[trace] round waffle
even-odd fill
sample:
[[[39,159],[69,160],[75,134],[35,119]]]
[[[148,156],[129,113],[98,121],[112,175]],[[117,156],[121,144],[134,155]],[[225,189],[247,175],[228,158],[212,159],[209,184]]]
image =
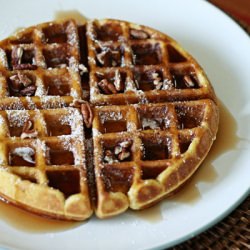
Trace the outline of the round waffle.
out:
[[[90,21],[83,25],[78,25],[72,20],[46,23],[25,29],[13,36],[0,42],[0,167],[0,195],[4,200],[41,215],[62,219],[83,220],[90,217],[93,210],[99,218],[109,217],[123,212],[129,208],[142,209],[152,205],[179,188],[187,180],[191,177],[206,156],[216,136],[218,125],[218,110],[216,98],[212,87],[203,70],[194,59],[173,39],[151,28],[118,20],[107,19]]]

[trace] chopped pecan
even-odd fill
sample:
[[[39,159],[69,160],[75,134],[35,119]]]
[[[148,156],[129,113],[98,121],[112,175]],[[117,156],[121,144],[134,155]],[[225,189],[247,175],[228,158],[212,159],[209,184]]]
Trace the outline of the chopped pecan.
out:
[[[30,85],[26,87],[20,91],[20,94],[23,96],[32,96],[34,95],[36,90],[36,86],[34,85]]]
[[[110,51],[108,50],[103,50],[102,52],[98,53],[96,57],[98,61],[101,65],[104,65],[105,63],[105,59],[108,53],[110,53]]]
[[[168,79],[164,79],[162,89],[165,90],[169,90],[173,88],[173,82],[172,81]]]
[[[118,155],[122,152],[123,148],[119,145],[117,145],[114,149],[114,154],[117,155]]]
[[[119,143],[111,150],[109,149],[105,150],[104,155],[104,162],[111,164],[111,163],[116,162],[123,161],[127,159],[131,156],[131,151],[132,141],[124,141]]]
[[[36,87],[33,83],[32,79],[29,78],[26,74],[19,72],[16,73],[18,74],[13,75],[9,78],[10,80],[9,88],[13,91],[15,96],[21,96],[19,95],[26,96],[30,96],[34,95],[35,91],[36,91]]]
[[[124,141],[119,144],[122,148],[129,149],[127,148],[131,147],[132,143],[132,141],[126,140],[128,141]]]
[[[137,91],[135,90],[139,89],[139,84],[137,79],[134,80],[130,78],[132,77],[128,76],[127,75],[125,82],[125,84],[126,88],[125,86],[126,91]]]
[[[129,141],[124,141],[120,143],[115,147],[114,152],[116,156],[117,154],[117,159],[120,161],[122,161],[130,157],[131,153],[130,150],[132,149],[130,149],[132,145],[132,141],[131,141],[127,140]]]
[[[22,84],[18,76],[19,75],[13,75],[9,78],[11,82],[10,87],[13,92],[18,93],[19,93],[20,89],[21,91],[22,85]]]
[[[13,69],[16,70],[35,70],[37,69],[37,65],[29,64],[29,63],[27,64],[19,64],[13,65]]]
[[[144,31],[135,29],[130,29],[130,36],[134,39],[145,39],[149,38],[149,34]]]
[[[90,128],[92,126],[93,118],[93,113],[91,108],[88,102],[84,102],[86,103],[82,103],[81,106],[81,111],[83,118],[84,123],[87,128]]]
[[[104,153],[104,157],[103,159],[105,163],[112,164],[113,162],[117,162],[117,160],[114,154],[111,150],[107,149],[107,151],[106,149]]]
[[[101,80],[98,84],[98,87],[101,89],[104,94],[116,94],[117,92],[117,91],[114,85],[113,84],[108,82],[107,79],[105,79]]]
[[[25,87],[26,87],[32,84],[32,80],[26,75],[22,73],[19,71],[18,71],[17,75],[20,81],[23,85]]]
[[[21,62],[23,54],[23,48],[21,47],[14,47],[11,54],[13,68],[16,64],[17,65],[21,64]]]
[[[112,66],[114,67],[120,64],[120,51],[114,50],[109,49],[111,48],[103,48],[103,50],[99,53],[96,56],[97,60],[101,65],[106,66]]]
[[[122,161],[128,158],[129,158],[131,153],[128,151],[123,150],[117,157],[119,161]]]
[[[159,73],[155,72],[153,72],[152,75],[153,84],[154,84],[156,89],[158,90],[162,89],[163,85],[163,83],[162,79],[159,75]]]
[[[21,136],[21,139],[32,138],[36,138],[38,134],[37,131],[35,131],[34,127],[32,130],[33,124],[34,123],[30,120],[27,120],[24,125],[23,128]]]
[[[29,63],[22,63],[22,58],[26,59],[27,55],[24,54],[24,49],[21,47],[17,47],[17,46],[13,48],[11,55],[12,61],[11,61],[13,69],[16,70],[33,70],[37,69],[37,65]],[[32,63],[35,63],[35,61],[33,57],[32,59]]]
[[[194,87],[195,85],[192,79],[191,80],[191,76],[187,75],[186,74],[183,78],[185,85],[190,88]]]
[[[115,73],[114,81],[114,85],[117,91],[119,92],[124,90],[124,85],[121,80],[121,76],[118,70],[116,70]]]

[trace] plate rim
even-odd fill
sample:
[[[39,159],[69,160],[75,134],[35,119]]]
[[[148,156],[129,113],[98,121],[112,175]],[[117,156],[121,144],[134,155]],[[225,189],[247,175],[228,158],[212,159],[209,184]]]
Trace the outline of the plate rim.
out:
[[[144,249],[151,250],[155,250],[167,248],[175,246],[180,244],[202,233],[212,227],[216,224],[218,223],[226,217],[242,203],[247,197],[250,193],[250,185],[246,191],[247,192],[243,192],[241,196],[239,196],[237,200],[233,203],[225,210],[214,218],[213,220],[210,220],[210,222],[203,226],[188,233],[181,237],[177,237],[177,239],[168,242],[163,244],[161,242],[160,244],[153,247],[147,248]],[[216,9],[218,14],[219,13],[223,16],[229,20],[232,20],[229,22],[236,24],[245,35],[249,36],[246,30],[245,30],[229,15],[224,12],[216,6],[214,5],[210,2],[206,0],[207,1],[203,1],[204,6],[208,5],[212,6],[212,8]],[[15,246],[7,245],[5,245],[4,248],[0,247],[1,250],[14,249],[19,249]],[[0,241],[0,246],[3,243],[1,242]]]
[[[236,202],[235,202],[220,214],[211,221],[202,227],[201,227],[197,229],[192,232],[187,233],[186,235],[180,238],[164,244],[150,248],[147,248],[147,250],[158,250],[173,247],[192,239],[210,229],[214,226],[219,223],[224,219],[232,212],[242,203],[243,203],[246,198],[250,195],[250,184],[248,190],[240,196]],[[203,1],[203,3],[204,3],[215,9],[216,11],[226,18],[232,23],[236,24],[241,31],[250,38],[250,36],[244,28],[231,16],[227,13],[222,10],[218,7],[207,0]]]

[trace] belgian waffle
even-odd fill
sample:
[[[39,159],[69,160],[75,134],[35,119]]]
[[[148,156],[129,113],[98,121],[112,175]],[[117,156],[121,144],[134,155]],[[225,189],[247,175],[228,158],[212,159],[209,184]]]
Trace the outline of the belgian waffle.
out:
[[[78,25],[71,20],[41,24],[24,30],[16,35],[0,42],[0,79],[1,83],[0,120],[0,146],[1,150],[0,193],[4,199],[33,212],[54,218],[77,220],[83,220],[91,216],[93,209],[99,218],[106,218],[123,212],[129,208],[137,210],[149,207],[182,186],[193,174],[206,156],[216,136],[218,125],[218,110],[216,98],[213,89],[202,68],[180,45],[171,38],[153,29],[123,21],[107,19],[89,21],[83,25]]]

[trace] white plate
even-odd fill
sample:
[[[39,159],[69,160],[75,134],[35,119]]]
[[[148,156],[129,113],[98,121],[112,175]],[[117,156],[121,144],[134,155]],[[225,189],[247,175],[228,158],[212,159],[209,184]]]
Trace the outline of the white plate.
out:
[[[209,155],[202,167],[188,185],[175,197],[162,203],[149,211],[138,213],[128,212],[123,215],[107,220],[92,219],[75,227],[66,226],[64,230],[58,231],[53,226],[33,232],[26,228],[36,227],[40,228],[39,224],[42,220],[33,219],[33,225],[25,225],[29,220],[29,215],[20,212],[16,208],[9,213],[6,205],[1,209],[0,234],[0,244],[3,248],[14,249],[95,249],[157,249],[171,246],[187,239],[201,232],[219,221],[237,206],[249,193],[250,160],[249,156],[250,144],[250,132],[249,128],[250,108],[250,39],[242,29],[227,16],[205,1],[197,0],[184,1],[180,0],[156,0],[152,1],[136,0],[128,0],[124,1],[112,0],[99,1],[95,0],[88,1],[78,0],[45,0],[41,1],[25,0],[9,0],[1,2],[0,15],[0,38],[6,37],[17,28],[31,25],[54,19],[56,11],[77,10],[89,18],[98,18],[109,17],[128,20],[137,23],[147,25],[167,33],[181,43],[200,63],[206,71],[221,102],[221,123],[218,138]],[[20,219],[19,227],[15,221]],[[24,229],[20,229],[20,224],[23,224]]]

